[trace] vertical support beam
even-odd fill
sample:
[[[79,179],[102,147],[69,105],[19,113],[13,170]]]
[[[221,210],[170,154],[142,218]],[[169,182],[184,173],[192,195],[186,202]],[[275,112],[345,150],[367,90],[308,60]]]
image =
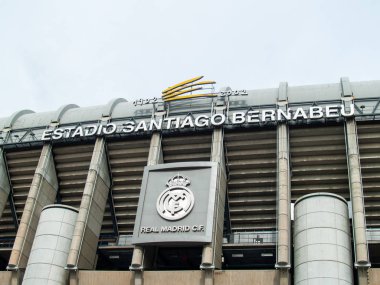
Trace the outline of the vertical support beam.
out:
[[[349,177],[350,195],[352,206],[352,223],[354,243],[355,261],[355,266],[358,270],[358,285],[367,285],[367,273],[368,269],[371,265],[369,260],[367,239],[366,236],[366,223],[364,202],[362,178],[361,172],[359,147],[356,121],[354,117],[346,118],[345,124],[346,146],[348,170]],[[348,78],[342,78],[341,81],[343,104],[347,105],[348,104],[353,103],[353,97]]]
[[[204,285],[210,285],[214,284],[214,268],[221,268],[222,264],[222,255],[223,233],[224,217],[225,201],[227,184],[224,151],[224,133],[223,128],[215,128],[212,135],[211,158],[211,162],[218,162],[217,182],[216,199],[214,207],[214,219],[215,221],[212,236],[212,243],[203,246],[202,257],[202,261],[200,268],[204,270]],[[217,100],[214,109],[216,114],[225,114],[226,106],[224,101]]]
[[[369,268],[365,267],[358,267],[358,285],[370,285],[370,281],[368,277],[368,272]]]
[[[109,189],[110,187],[110,189],[108,193],[108,199],[107,199],[110,209],[110,210],[112,221],[114,235],[117,239],[119,237],[119,233],[117,217],[116,216],[115,207],[112,190],[113,184],[113,179],[112,175],[111,166],[109,159],[109,154],[107,144],[105,144],[105,146],[106,158],[109,172],[110,184]]]
[[[153,248],[145,248],[141,246],[136,245],[134,248],[130,270],[134,271],[134,285],[143,285],[143,270],[147,265],[151,263],[153,254],[152,255]],[[161,132],[154,132],[151,138],[147,166],[157,165],[163,163],[162,141]],[[162,109],[154,114],[157,119],[162,118],[166,115],[166,110]]]
[[[110,179],[105,146],[106,142],[103,137],[99,137],[96,141],[84,190],[71,244],[66,266],[69,270],[86,269],[93,269],[95,265],[97,246],[103,220],[109,189],[110,191]]]
[[[11,181],[9,170],[7,163],[6,156],[4,150],[2,149],[1,157],[2,161],[3,175],[2,179],[4,179],[3,183],[2,184],[2,190],[4,196],[7,191],[7,183],[9,188],[9,189],[7,197],[9,204],[13,221],[13,223],[15,227],[15,231],[17,231],[19,226],[18,217],[14,201],[13,188]],[[5,201],[2,210],[0,207],[0,218],[2,215],[3,211],[5,207],[6,201]]]
[[[159,164],[163,163],[163,157],[161,141],[161,133],[157,132],[155,132],[154,134],[153,132],[151,139],[149,152],[147,166],[150,166]]]
[[[75,271],[71,270],[69,273],[69,280],[68,285],[79,285],[79,271]]]
[[[289,129],[286,122],[279,122],[277,128],[277,258],[275,267],[279,270],[279,284],[284,285],[290,284],[289,271],[291,266],[290,262],[291,246],[291,235],[290,231],[291,227],[291,218],[290,214],[291,208],[290,180],[289,151]],[[279,88],[277,107],[285,112],[288,108],[287,87],[287,82],[281,82]]]
[[[0,219],[6,205],[9,194],[11,189],[10,184],[8,177],[8,173],[6,163],[5,161],[3,149],[0,149]]]
[[[58,182],[53,158],[52,145],[48,144],[45,144],[42,149],[38,164],[36,169],[28,195],[12,251],[7,269],[12,270],[25,269],[28,260],[41,212],[43,207],[54,203],[58,187]]]
[[[362,185],[362,181],[360,165],[359,150],[357,139],[356,121],[352,118],[348,118],[346,121],[347,151],[348,151],[347,157],[348,161],[349,174],[352,209],[355,251],[355,263],[358,268],[363,265],[368,266],[369,262],[368,257],[368,252],[366,236],[366,227],[363,192]]]
[[[19,271],[12,271],[11,278],[10,283],[11,281],[10,285],[20,285],[22,281],[23,277],[23,273]]]

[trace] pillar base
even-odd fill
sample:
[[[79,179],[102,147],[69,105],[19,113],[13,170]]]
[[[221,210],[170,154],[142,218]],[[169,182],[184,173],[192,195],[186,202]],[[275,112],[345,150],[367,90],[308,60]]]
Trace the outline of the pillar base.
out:
[[[79,285],[78,271],[70,270],[69,273],[69,285]]]
[[[364,267],[362,267],[357,269],[358,271],[358,285],[367,285],[369,284],[368,275],[368,268]]]
[[[12,271],[10,282],[12,282],[8,285],[21,285],[21,284],[23,280],[23,272],[22,272],[18,270],[16,271]]]
[[[141,271],[135,271],[134,274],[134,285],[143,285],[144,283],[143,272]]]
[[[214,270],[204,270],[204,285],[213,285],[214,283]]]
[[[288,269],[282,269],[280,270],[279,271],[279,280],[278,284],[281,285],[290,285],[291,283],[290,273]]]

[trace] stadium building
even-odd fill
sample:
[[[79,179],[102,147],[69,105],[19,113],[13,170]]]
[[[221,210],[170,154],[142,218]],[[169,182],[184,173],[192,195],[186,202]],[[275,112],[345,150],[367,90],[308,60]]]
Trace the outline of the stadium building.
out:
[[[163,91],[162,99],[153,98],[129,102],[120,98],[109,101],[106,105],[83,108],[70,104],[50,112],[36,113],[30,110],[21,110],[0,121],[0,284],[68,285],[137,284],[229,285],[236,284],[274,285],[355,284],[380,284],[380,81],[352,82],[343,77],[339,83],[293,87],[281,82],[278,88],[251,90],[225,88],[205,94],[193,94],[195,90],[214,82],[196,82],[200,77],[173,86]]]

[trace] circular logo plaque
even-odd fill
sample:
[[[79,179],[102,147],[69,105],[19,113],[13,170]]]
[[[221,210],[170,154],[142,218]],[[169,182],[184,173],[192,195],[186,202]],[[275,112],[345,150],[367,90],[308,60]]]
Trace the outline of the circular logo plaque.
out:
[[[182,219],[190,213],[194,205],[194,196],[191,190],[185,186],[190,185],[190,181],[188,178],[178,175],[169,180],[167,184],[168,188],[163,191],[158,197],[156,207],[157,211],[162,218],[173,221]]]

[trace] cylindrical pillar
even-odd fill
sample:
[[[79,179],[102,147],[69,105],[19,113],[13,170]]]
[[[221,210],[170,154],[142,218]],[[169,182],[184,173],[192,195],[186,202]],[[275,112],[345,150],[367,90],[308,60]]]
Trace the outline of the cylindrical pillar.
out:
[[[66,265],[67,258],[74,230],[75,224],[77,218],[78,210],[70,206],[54,204],[44,207],[41,213],[35,237],[27,265],[24,278],[22,285],[39,285],[43,284],[48,285],[67,285],[68,271],[64,269]]]
[[[348,207],[346,201],[340,196],[328,193],[316,193],[303,196],[295,202],[294,252],[294,285],[332,284],[341,285],[353,285],[353,280],[352,271],[353,265],[351,252],[350,231],[348,212]]]

